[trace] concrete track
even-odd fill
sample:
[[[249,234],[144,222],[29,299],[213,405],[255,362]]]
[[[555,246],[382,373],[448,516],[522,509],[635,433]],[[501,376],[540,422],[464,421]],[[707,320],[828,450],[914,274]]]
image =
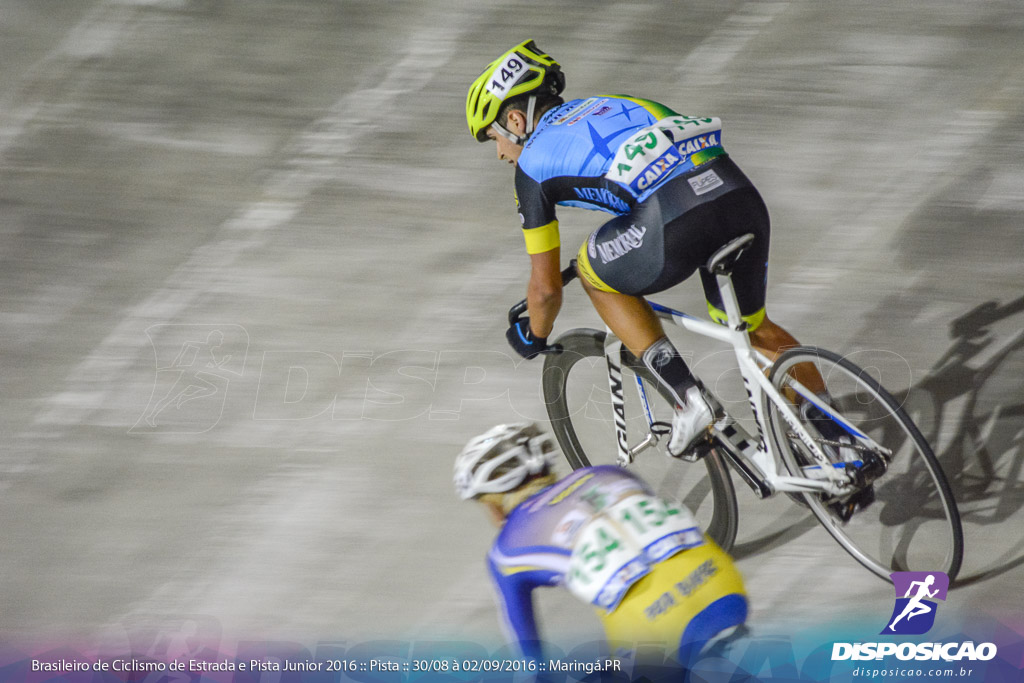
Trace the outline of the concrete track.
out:
[[[466,439],[500,421],[541,418],[538,363],[515,364],[504,342],[503,311],[523,295],[528,269],[512,201],[509,170],[466,134],[462,108],[467,84],[504,48],[530,36],[565,64],[571,97],[617,91],[659,99],[685,112],[721,116],[728,150],[759,186],[773,214],[770,313],[804,340],[869,359],[901,359],[884,381],[909,394],[915,414],[955,480],[967,532],[967,563],[947,611],[963,618],[1019,614],[1024,570],[1024,475],[1020,472],[1024,361],[1020,220],[1024,214],[1023,14],[1016,2],[722,2],[718,3],[506,2],[92,0],[74,3],[2,0],[0,8],[0,563],[0,633],[10,642],[123,644],[156,632],[184,632],[230,644],[249,638],[314,644],[395,636],[503,643],[481,558],[493,532],[476,509],[453,498],[450,462]],[[786,633],[793,624],[840,623],[857,615],[880,624],[892,607],[891,589],[860,567],[786,499],[757,502],[744,488],[737,556],[751,595],[754,634]],[[557,640],[597,636],[586,610],[554,594],[542,602],[545,629]],[[560,215],[568,251],[600,223],[600,215],[566,209]],[[572,288],[556,330],[598,325],[580,290]],[[699,287],[689,282],[660,300],[697,313],[703,308]]]

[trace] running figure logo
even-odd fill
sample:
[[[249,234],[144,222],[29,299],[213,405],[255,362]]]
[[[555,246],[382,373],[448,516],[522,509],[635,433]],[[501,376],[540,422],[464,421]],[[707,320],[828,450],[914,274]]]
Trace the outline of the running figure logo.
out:
[[[945,600],[947,594],[949,581],[948,576],[942,572],[897,572],[892,574],[896,597],[893,612],[886,627],[880,634],[921,635],[932,629],[936,614],[937,604],[934,600]]]
[[[238,325],[156,325],[147,330],[156,358],[156,377],[153,394],[145,411],[130,432],[153,431],[187,433],[201,433],[209,430],[219,421],[225,405],[227,388],[231,379],[242,376],[249,343],[248,334]]]

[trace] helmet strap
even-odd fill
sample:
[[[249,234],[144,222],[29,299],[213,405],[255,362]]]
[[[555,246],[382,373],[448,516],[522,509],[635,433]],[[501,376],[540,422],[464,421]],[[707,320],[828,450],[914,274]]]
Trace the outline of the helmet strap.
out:
[[[516,135],[501,125],[496,121],[490,124],[490,127],[498,134],[517,145],[523,145],[534,132],[534,118],[536,107],[536,96],[532,95],[528,98],[526,117],[526,129],[524,135]]]
[[[534,123],[536,104],[536,95],[531,95],[528,99],[527,112],[526,133],[525,131],[524,141],[534,132]]]

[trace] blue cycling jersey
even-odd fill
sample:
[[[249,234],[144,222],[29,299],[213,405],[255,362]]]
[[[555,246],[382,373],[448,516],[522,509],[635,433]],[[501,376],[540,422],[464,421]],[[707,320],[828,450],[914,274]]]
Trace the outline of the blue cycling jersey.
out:
[[[516,507],[509,516],[488,556],[488,563],[507,625],[527,656],[539,657],[538,636],[530,593],[537,587],[563,584],[568,573],[573,541],[582,526],[592,518],[594,496],[620,496],[632,493],[651,493],[645,483],[615,465],[580,469]]]
[[[488,566],[497,591],[499,605],[506,624],[525,656],[539,660],[541,649],[531,593],[537,587],[559,585],[594,606],[609,638],[621,646],[628,642],[662,642],[682,662],[687,648],[698,648],[717,632],[744,622],[747,607],[740,576],[727,555],[713,543],[707,541],[688,509],[656,497],[644,482],[616,465],[582,468],[518,505],[509,515],[488,556]]]
[[[524,231],[538,230],[537,236],[527,235],[528,252],[537,253],[552,242],[539,236],[556,225],[555,205],[563,205],[603,211],[617,215],[627,214],[671,178],[677,177],[717,154],[723,153],[720,130],[694,140],[676,131],[675,138],[667,137],[656,158],[644,157],[654,145],[635,144],[628,160],[617,156],[623,146],[657,122],[680,115],[663,105],[652,101],[621,95],[609,95],[569,101],[546,112],[527,141],[517,163],[516,178],[516,199]],[[616,181],[614,170],[635,164],[646,171],[633,183]]]

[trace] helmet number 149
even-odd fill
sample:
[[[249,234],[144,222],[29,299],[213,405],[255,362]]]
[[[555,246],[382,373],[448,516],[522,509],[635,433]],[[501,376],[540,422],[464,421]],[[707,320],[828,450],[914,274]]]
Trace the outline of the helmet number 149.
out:
[[[503,99],[511,86],[515,84],[524,69],[524,65],[522,61],[515,56],[511,56],[500,68],[494,71],[495,78],[492,79],[487,88],[489,92],[498,97]]]

